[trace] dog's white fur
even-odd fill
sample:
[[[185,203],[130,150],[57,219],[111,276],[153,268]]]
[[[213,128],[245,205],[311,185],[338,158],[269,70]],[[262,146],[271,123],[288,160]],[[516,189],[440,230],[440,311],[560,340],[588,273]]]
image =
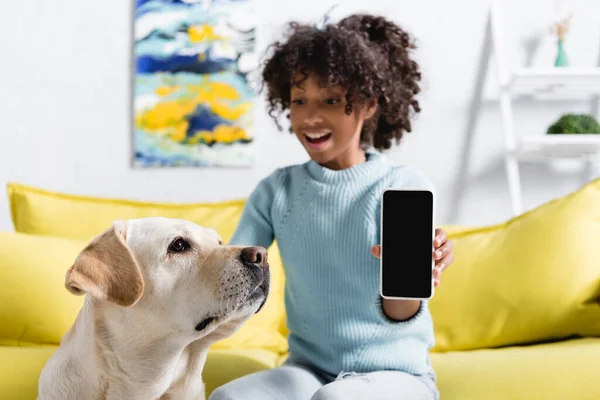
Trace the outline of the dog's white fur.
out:
[[[231,335],[264,304],[269,290],[268,263],[261,266],[242,262],[241,246],[224,246],[216,232],[187,221],[161,218],[143,218],[125,221],[116,221],[112,227],[97,237],[82,251],[66,274],[66,288],[74,294],[87,294],[84,304],[71,328],[64,336],[58,349],[45,365],[39,380],[38,400],[104,400],[205,399],[205,390],[201,376],[209,346],[216,341]],[[168,251],[169,247],[178,237],[187,240],[191,247],[181,252]],[[211,317],[216,319],[199,332],[196,328],[199,323]]]

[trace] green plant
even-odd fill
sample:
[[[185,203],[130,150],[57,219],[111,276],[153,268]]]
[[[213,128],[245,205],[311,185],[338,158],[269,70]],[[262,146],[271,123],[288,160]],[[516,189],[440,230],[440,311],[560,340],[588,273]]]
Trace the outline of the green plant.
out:
[[[547,133],[552,134],[600,134],[600,125],[596,119],[592,115],[586,114],[565,114],[549,127]]]

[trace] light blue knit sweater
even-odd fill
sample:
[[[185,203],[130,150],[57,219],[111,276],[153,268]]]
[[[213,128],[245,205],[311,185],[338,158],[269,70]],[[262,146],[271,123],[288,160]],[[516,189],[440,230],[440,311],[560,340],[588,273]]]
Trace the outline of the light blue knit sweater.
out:
[[[334,376],[343,371],[366,372],[381,370],[399,370],[414,374],[433,373],[429,361],[429,348],[434,345],[433,324],[426,302],[422,302],[417,315],[408,321],[398,322],[388,319],[382,310],[379,289],[380,278],[379,261],[370,252],[370,247],[380,243],[380,201],[382,190],[391,187],[432,188],[427,179],[414,168],[406,166],[394,166],[381,152],[367,152],[367,161],[348,169],[337,171],[328,169],[311,160],[307,163],[278,169],[260,182],[248,199],[240,222],[229,244],[270,246],[275,239],[278,243],[286,275],[285,303],[290,333],[288,339],[291,358],[311,365]]]

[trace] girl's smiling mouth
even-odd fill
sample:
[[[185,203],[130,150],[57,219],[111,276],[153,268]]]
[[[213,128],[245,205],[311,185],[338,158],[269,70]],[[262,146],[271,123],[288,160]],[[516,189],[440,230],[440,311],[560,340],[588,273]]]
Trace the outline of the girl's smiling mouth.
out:
[[[320,129],[318,130],[304,130],[303,135],[307,143],[310,147],[314,149],[318,149],[322,147],[322,145],[329,141],[333,135],[331,130]]]

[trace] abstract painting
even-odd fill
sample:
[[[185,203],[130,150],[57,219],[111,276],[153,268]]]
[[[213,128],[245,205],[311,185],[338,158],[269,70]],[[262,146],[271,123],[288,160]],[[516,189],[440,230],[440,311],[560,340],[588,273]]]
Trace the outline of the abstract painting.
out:
[[[248,76],[257,66],[255,50],[255,29],[253,0],[137,0],[135,8],[134,35],[135,66],[133,104],[134,163],[135,167],[171,167],[250,166],[254,164],[254,139],[252,115],[255,93]]]

